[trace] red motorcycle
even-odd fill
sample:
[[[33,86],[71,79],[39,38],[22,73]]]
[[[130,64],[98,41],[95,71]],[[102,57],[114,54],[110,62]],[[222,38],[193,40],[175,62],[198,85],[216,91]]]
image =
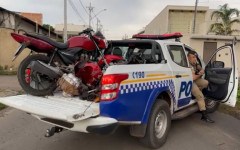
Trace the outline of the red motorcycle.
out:
[[[75,75],[80,78],[85,85],[92,86],[96,86],[100,80],[102,73],[102,69],[108,66],[111,62],[120,61],[124,58],[114,55],[104,55],[103,50],[107,48],[107,41],[100,37],[96,35],[92,35],[92,29],[86,29],[77,36],[71,38],[65,43],[61,43],[54,41],[49,38],[44,36],[26,33],[22,34],[11,33],[11,35],[17,42],[21,43],[14,56],[13,62],[25,48],[29,48],[31,50],[31,54],[22,61],[19,66],[18,71],[18,79],[21,86],[25,92],[32,95],[39,96],[51,95],[57,86],[57,80],[65,73],[69,73],[75,71]]]

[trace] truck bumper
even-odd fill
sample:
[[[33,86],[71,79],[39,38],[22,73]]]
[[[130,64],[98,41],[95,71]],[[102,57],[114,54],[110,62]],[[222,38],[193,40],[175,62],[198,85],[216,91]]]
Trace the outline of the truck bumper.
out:
[[[109,124],[101,125],[88,126],[86,130],[90,133],[105,134],[110,134],[114,133],[118,126],[118,123],[113,123]]]
[[[40,120],[53,125],[64,128],[68,130],[80,132],[90,133],[103,134],[110,134],[114,132],[117,129],[118,125],[118,121],[115,119],[107,117],[100,116],[92,118],[85,119],[80,121],[73,122],[69,122],[52,119],[48,119],[39,117],[40,116],[32,115],[35,117],[39,119]]]

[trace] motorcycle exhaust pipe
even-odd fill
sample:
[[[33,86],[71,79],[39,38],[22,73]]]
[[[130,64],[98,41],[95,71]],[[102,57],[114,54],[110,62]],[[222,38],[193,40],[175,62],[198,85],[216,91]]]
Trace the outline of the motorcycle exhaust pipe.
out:
[[[33,61],[31,64],[31,69],[40,73],[46,75],[52,79],[55,79],[61,77],[63,74],[63,72],[59,69],[51,66],[47,64],[40,61]]]

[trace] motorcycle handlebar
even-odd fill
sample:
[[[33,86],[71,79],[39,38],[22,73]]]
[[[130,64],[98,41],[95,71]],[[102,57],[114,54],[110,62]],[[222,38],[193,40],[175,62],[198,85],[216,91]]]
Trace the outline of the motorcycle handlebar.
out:
[[[92,32],[93,30],[90,28],[88,28],[79,33],[79,35],[84,34],[88,34]]]

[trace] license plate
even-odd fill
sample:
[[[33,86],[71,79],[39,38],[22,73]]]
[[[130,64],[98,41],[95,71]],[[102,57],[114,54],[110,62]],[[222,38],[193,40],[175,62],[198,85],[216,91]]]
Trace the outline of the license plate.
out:
[[[22,43],[16,51],[12,60],[13,62],[23,50],[24,48],[25,50],[26,46],[25,42],[23,43]]]

